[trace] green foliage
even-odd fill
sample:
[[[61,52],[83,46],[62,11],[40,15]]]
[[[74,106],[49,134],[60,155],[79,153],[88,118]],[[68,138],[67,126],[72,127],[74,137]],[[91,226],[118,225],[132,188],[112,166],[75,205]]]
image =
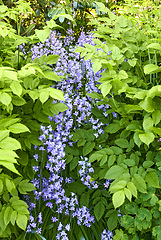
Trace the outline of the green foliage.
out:
[[[95,173],[93,177],[96,181],[101,181],[101,179],[112,179],[108,192],[106,210],[101,202],[102,194],[98,189],[93,195],[94,211],[97,221],[107,219],[109,229],[115,230],[114,239],[159,239],[160,235],[160,192],[161,182],[160,145],[158,141],[161,136],[161,131],[160,94],[161,90],[160,79],[160,52],[161,46],[159,42],[159,38],[161,31],[159,16],[161,8],[158,6],[151,12],[152,16],[151,23],[143,21],[142,14],[140,19],[131,16],[120,15],[118,16],[114,14],[101,3],[98,3],[99,9],[108,15],[94,20],[91,19],[91,24],[97,29],[94,33],[96,46],[90,46],[87,44],[83,47],[76,48],[76,52],[81,52],[81,56],[91,60],[93,63],[93,69],[96,73],[99,69],[104,69],[99,82],[102,95],[102,101],[110,106],[113,112],[117,112],[117,118],[112,121],[107,117],[109,123],[105,128],[106,136],[103,144],[95,139],[93,147],[86,155],[95,168]],[[115,213],[119,207],[121,213],[120,224],[118,227],[118,218]],[[101,99],[101,94],[98,98],[93,92],[90,97]],[[78,144],[77,147],[81,156],[81,145]],[[150,32],[150,24],[153,24],[153,28]],[[111,203],[110,211],[107,206]],[[76,137],[73,141],[79,141]],[[101,143],[101,149],[97,146]],[[109,224],[112,219],[114,223]]]
[[[8,238],[16,239],[22,230],[25,231],[29,217],[28,207],[26,203],[21,199],[23,194],[27,194],[36,189],[30,181],[33,177],[32,165],[34,162],[32,158],[33,152],[33,145],[40,145],[38,138],[41,124],[51,124],[48,116],[52,116],[67,109],[66,105],[62,103],[53,104],[53,100],[64,100],[63,93],[59,90],[52,87],[54,83],[61,80],[59,76],[48,66],[56,63],[59,57],[56,55],[44,56],[33,61],[21,57],[19,45],[30,41],[30,44],[34,42],[43,41],[49,36],[50,29],[57,26],[54,20],[48,21],[46,27],[42,30],[36,30],[34,35],[30,37],[20,37],[19,27],[19,14],[25,14],[31,10],[29,4],[20,0],[12,10],[4,5],[0,5],[0,163],[1,167],[0,180],[0,238]],[[10,24],[11,19],[17,21],[17,32]],[[24,176],[17,178],[17,175]]]

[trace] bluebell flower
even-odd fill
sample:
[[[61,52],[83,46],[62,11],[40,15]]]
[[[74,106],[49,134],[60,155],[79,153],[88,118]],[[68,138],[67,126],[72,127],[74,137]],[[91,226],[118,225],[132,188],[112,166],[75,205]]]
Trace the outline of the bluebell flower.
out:
[[[59,55],[59,61],[53,66],[53,71],[57,73],[59,76],[63,76],[62,81],[57,83],[52,87],[62,90],[64,94],[65,101],[60,101],[68,106],[68,110],[67,111],[59,113],[53,117],[49,117],[50,121],[54,121],[55,125],[53,130],[50,124],[49,127],[41,126],[42,135],[38,138],[42,142],[42,146],[38,149],[42,151],[47,151],[48,157],[45,168],[49,173],[50,177],[46,178],[39,174],[37,166],[33,167],[36,173],[36,177],[32,180],[37,189],[34,193],[35,197],[35,202],[39,201],[40,199],[44,201],[46,206],[52,209],[54,205],[56,207],[55,216],[51,218],[52,223],[58,221],[57,215],[60,214],[67,215],[77,218],[77,223],[90,227],[94,222],[94,216],[91,216],[88,208],[84,206],[80,209],[76,194],[72,193],[67,197],[64,189],[67,184],[74,180],[67,177],[62,177],[66,166],[66,159],[65,146],[73,146],[72,133],[76,128],[80,128],[84,124],[89,123],[93,128],[95,137],[97,138],[104,132],[103,128],[105,125],[100,120],[95,118],[91,111],[93,106],[102,112],[107,117],[106,111],[109,106],[104,104],[97,104],[101,100],[97,99],[92,99],[86,95],[93,92],[100,93],[100,89],[95,85],[99,85],[98,81],[101,75],[101,71],[99,71],[95,74],[92,68],[92,64],[90,60],[84,61],[84,59],[80,59],[80,53],[74,53],[75,46],[73,45],[82,46],[86,43],[93,45],[96,44],[92,41],[94,37],[92,33],[86,34],[82,31],[76,43],[72,30],[69,30],[66,37],[62,40],[61,35],[55,32],[57,31],[51,31],[49,38],[45,42],[33,46],[32,51],[32,59],[50,54],[55,54]],[[94,174],[94,169],[88,161],[88,157],[79,161],[79,173],[82,183],[91,189],[95,189],[99,187],[99,183],[93,180],[91,175]],[[56,239],[68,239],[66,231],[70,231],[70,226],[61,224],[59,223]],[[37,220],[43,224],[43,216],[38,215]],[[35,154],[33,159],[41,161],[41,157]],[[34,203],[29,203],[30,213],[36,205],[31,205]],[[32,225],[28,225],[28,231],[32,229]],[[54,99],[53,103],[57,103],[58,101]],[[107,186],[107,181],[104,185]]]
[[[101,240],[112,240],[113,239],[113,235],[111,231],[110,233],[110,231],[105,229],[105,231],[104,229],[101,235]]]

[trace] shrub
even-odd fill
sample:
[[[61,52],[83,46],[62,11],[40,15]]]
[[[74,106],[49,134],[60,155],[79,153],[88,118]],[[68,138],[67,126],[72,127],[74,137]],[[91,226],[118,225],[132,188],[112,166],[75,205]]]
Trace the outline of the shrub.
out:
[[[99,81],[101,84],[99,88],[101,89],[103,101],[111,107],[117,114],[117,118],[104,129],[108,136],[108,142],[105,148],[91,153],[89,161],[100,165],[98,172],[99,178],[112,179],[109,189],[109,192],[112,197],[112,202],[111,209],[107,206],[105,211],[107,222],[113,219],[112,215],[114,210],[119,208],[122,216],[118,227],[112,225],[112,229],[116,229],[113,239],[160,239],[160,185],[161,181],[160,176],[160,143],[158,142],[160,135],[160,122],[161,118],[160,107],[160,66],[156,63],[160,62],[160,52],[161,46],[157,41],[160,34],[160,20],[158,17],[160,13],[160,7],[152,11],[153,14],[151,19],[152,29],[150,29],[149,22],[145,23],[142,19],[130,16],[116,16],[101,4],[99,4],[101,10],[107,13],[109,17],[93,21],[98,30],[93,35],[107,42],[105,43],[99,40],[95,40],[96,46],[87,45],[83,48],[77,49],[85,59],[91,58],[93,63],[93,68],[95,72],[101,69],[105,69]],[[101,160],[103,155],[106,160],[102,165]],[[101,47],[105,52],[96,51]],[[109,51],[112,53],[108,56]]]
[[[23,58],[19,45],[30,41],[39,41],[38,36],[41,39],[51,32],[48,26],[43,30],[37,30],[35,35],[30,38],[21,37],[19,34],[21,14],[30,10],[29,5],[23,1],[18,1],[15,9],[9,9],[4,5],[0,5],[0,163],[1,167],[0,172],[0,194],[1,198],[0,207],[0,238],[13,239],[17,239],[22,231],[26,229],[29,213],[27,204],[22,199],[22,195],[32,191],[35,189],[34,185],[28,181],[32,176],[32,151],[35,144],[39,145],[41,143],[38,139],[41,123],[51,123],[47,115],[54,115],[55,109],[62,111],[52,103],[54,99],[65,100],[62,91],[50,87],[54,81],[60,81],[60,77],[52,71],[49,65],[57,62],[58,58],[57,55],[45,57],[37,59],[33,62]],[[10,24],[11,19],[17,22],[17,32]],[[55,22],[50,21],[48,24],[56,25]],[[61,107],[65,106],[62,103]]]

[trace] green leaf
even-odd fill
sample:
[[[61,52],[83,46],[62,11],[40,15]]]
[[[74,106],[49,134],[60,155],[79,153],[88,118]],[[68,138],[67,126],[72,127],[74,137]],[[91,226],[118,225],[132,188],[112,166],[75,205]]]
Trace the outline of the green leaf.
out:
[[[61,77],[57,75],[57,74],[52,71],[45,71],[44,74],[45,78],[49,79],[53,81],[61,81]]]
[[[7,11],[8,9],[8,7],[4,5],[1,5],[0,8],[0,12],[3,13]]]
[[[101,160],[104,155],[103,153],[95,152],[97,153],[93,153],[89,158],[89,162],[95,162],[93,161],[98,160],[99,162],[100,158]]]
[[[48,100],[49,96],[49,92],[47,91],[41,91],[39,95],[39,98],[42,103],[42,104]]]
[[[118,139],[115,141],[116,145],[117,145],[122,148],[128,148],[129,146],[129,141],[128,143],[127,139],[121,138],[119,139]]]
[[[47,29],[41,30],[36,29],[35,32],[35,33],[42,43],[44,43],[47,38],[48,38],[50,33],[50,29],[49,28],[45,28]]]
[[[53,65],[51,64],[56,64],[59,58],[59,55],[48,55],[45,59],[46,64]]]
[[[132,195],[131,191],[127,188],[125,188],[124,190],[125,196],[129,199],[127,200],[131,201]]]
[[[78,147],[83,146],[86,142],[86,140],[84,139],[80,139],[77,143],[77,145]]]
[[[109,156],[108,161],[108,167],[111,167],[116,160],[116,155],[113,154]]]
[[[153,125],[153,121],[151,117],[144,117],[143,123],[143,127],[145,131],[148,131]]]
[[[134,98],[140,99],[144,99],[147,95],[147,90],[139,90],[134,96]]]
[[[69,109],[64,103],[57,103],[53,104],[53,108],[55,112],[56,110],[57,114],[59,112],[63,112]]]
[[[19,98],[22,93],[22,87],[20,83],[16,81],[15,81],[11,83],[10,86],[11,89],[14,94],[19,96]]]
[[[122,70],[120,71],[119,72],[118,77],[120,80],[123,79],[127,79],[128,78],[128,74],[123,70]]]
[[[5,77],[11,80],[13,80],[18,81],[17,76],[17,71],[16,73],[14,69],[11,70],[13,71],[4,70],[3,74],[4,74]]]
[[[157,236],[157,240],[160,240],[161,238],[161,226],[157,226],[153,227],[152,231],[152,235],[155,236]]]
[[[100,166],[104,165],[107,161],[107,155],[104,155],[101,160],[100,162]]]
[[[144,169],[145,168],[150,168],[153,164],[154,166],[154,162],[152,161],[144,161],[143,164]]]
[[[14,165],[13,163],[5,161],[1,161],[0,159],[0,165],[4,166],[5,167],[11,171],[19,175],[21,175],[17,170]]]
[[[160,95],[158,96],[160,96],[161,89],[161,85],[156,85],[158,86],[154,86],[148,90],[147,94],[147,98],[148,97],[152,99],[156,96]]]
[[[127,234],[124,234],[124,233],[121,228],[121,230],[116,229],[115,232],[115,236],[114,234],[113,240],[129,240],[129,238]],[[136,240],[138,240],[137,238]]]
[[[147,133],[139,134],[139,136],[140,140],[148,146],[149,146],[149,144],[153,142],[155,137],[153,133],[149,132],[145,132]]]
[[[10,218],[10,220],[13,226],[15,225],[15,222],[17,218],[17,212],[16,211],[12,211]]]
[[[96,73],[101,69],[102,65],[100,61],[96,61],[98,62],[94,62],[92,66],[94,73]]]
[[[50,96],[55,99],[60,100],[66,101],[65,100],[63,94],[64,93],[60,90],[52,88],[50,88]]]
[[[15,158],[18,158],[18,156],[14,151],[8,150],[1,150],[0,148],[0,160],[4,160],[8,161],[6,160],[10,161]]]
[[[76,156],[71,160],[70,165],[70,171],[72,171],[78,164],[79,158]]]
[[[131,167],[136,165],[135,160],[131,159],[125,159],[124,162],[127,166]]]
[[[133,67],[136,65],[137,59],[134,58],[134,59],[131,60],[130,58],[128,61],[129,65]]]
[[[152,131],[160,136],[161,136],[161,128],[155,127],[151,127],[150,130],[152,130]]]
[[[137,198],[137,189],[134,184],[133,182],[128,182],[127,187],[131,192],[133,196]]]
[[[125,195],[124,190],[120,190],[120,191],[115,192],[112,197],[112,201],[115,208],[115,209],[119,207],[124,203],[125,199]]]
[[[154,172],[148,172],[145,177],[145,181],[151,186],[155,188],[160,188],[159,179],[157,173],[153,171]]]
[[[14,96],[13,95],[12,102],[15,106],[21,106],[25,104],[26,104],[26,102],[22,97]],[[30,96],[30,93],[29,94]],[[38,97],[37,96],[37,98],[38,98]]]
[[[153,122],[155,126],[161,121],[161,111],[159,110],[155,110],[152,114],[152,116]]]
[[[131,216],[127,215],[123,215],[123,217],[121,219],[121,226],[125,228],[126,229],[128,229],[134,226],[134,218]],[[122,237],[121,239],[123,239]]]
[[[107,224],[109,232],[110,231],[114,230],[117,226],[118,219],[117,212],[114,212],[108,219]]]
[[[110,146],[110,150],[112,150],[115,155],[119,155],[122,154],[123,150],[122,152],[122,149],[116,146],[112,146],[111,148]]]
[[[104,98],[108,93],[109,93],[112,87],[112,85],[110,83],[106,82],[104,83],[102,83],[99,87],[100,90],[101,88],[101,92]]]
[[[145,219],[148,221],[150,221],[152,218],[152,216],[149,210],[145,208],[140,208],[137,215],[138,219],[142,221]]]
[[[5,209],[4,216],[4,222],[7,226],[8,225],[11,219],[11,215],[13,211],[13,209],[9,206]]]
[[[99,201],[94,208],[94,213],[97,220],[98,222],[100,220],[104,213],[105,209],[105,208],[104,204],[100,201]]]
[[[135,144],[136,144],[139,148],[142,143],[139,137],[139,133],[137,132],[135,132],[133,137],[134,139]]]
[[[1,141],[6,138],[9,137],[9,132],[11,131],[7,130],[0,130],[0,141]]]
[[[117,20],[117,25],[118,23],[121,28],[126,28],[128,26],[128,22],[127,18],[126,18],[122,15],[118,17]]]
[[[10,194],[13,190],[14,189],[16,188],[14,182],[11,180],[7,178],[5,179],[6,187],[7,189]]]
[[[0,194],[2,194],[4,185],[3,186],[3,182],[1,178],[0,181]]]
[[[111,124],[109,124],[109,125],[105,127],[105,131],[109,133],[115,133],[122,128],[120,126],[117,122],[116,124],[114,123]]]
[[[152,43],[148,45],[147,48],[153,48],[151,49],[161,50],[161,45],[158,43]]]
[[[8,93],[2,92],[0,94],[0,100],[4,105],[8,106],[11,102],[11,100],[12,100],[10,95]]]
[[[18,190],[19,188],[20,193],[25,194],[28,192],[35,190],[35,186],[31,183],[29,183],[29,180],[24,180],[20,182],[19,185]]]
[[[9,128],[10,131],[15,134],[26,132],[30,132],[30,131],[26,125],[25,127],[25,125],[20,123],[16,123],[16,124],[11,125]]]
[[[157,65],[151,64],[147,64],[149,65],[144,66],[144,73],[146,74],[150,74],[156,72],[160,69]]]
[[[111,190],[109,191],[113,193],[119,190],[124,189],[127,184],[127,181],[123,180],[119,181],[114,184],[112,182],[112,185],[111,185],[109,190]]]
[[[139,104],[143,109],[149,113],[153,112],[155,110],[155,106],[153,100],[150,98],[145,98],[145,100],[141,101]]]
[[[28,216],[29,212],[28,209],[24,206],[20,205],[22,206],[18,205],[20,206],[16,205],[18,206],[14,206],[17,213],[19,213],[23,215],[23,214],[27,214]]]
[[[19,141],[16,140],[16,139],[9,137],[6,138],[0,142],[0,148],[4,149],[8,149],[13,150],[21,149],[21,145],[20,145]]]
[[[135,173],[134,175],[133,182],[138,190],[139,191],[142,193],[147,193],[145,180],[138,174]]]
[[[84,193],[81,195],[80,202],[81,206],[87,206],[88,208],[89,201],[89,197],[90,197],[89,193]]]
[[[17,217],[16,222],[19,228],[22,228],[20,229],[25,230],[27,226],[27,220],[28,220],[26,215],[21,215],[23,214],[18,213]]]
[[[124,168],[117,165],[113,166],[107,171],[107,172],[105,176],[106,179],[115,179],[119,177],[119,176],[125,172],[125,169]]]
[[[95,145],[95,143],[93,142],[87,142],[83,148],[83,156],[85,156],[90,153],[93,149]]]
[[[113,60],[120,60],[123,56],[121,53],[119,48],[118,47],[114,47],[112,51],[112,55],[111,55]]]

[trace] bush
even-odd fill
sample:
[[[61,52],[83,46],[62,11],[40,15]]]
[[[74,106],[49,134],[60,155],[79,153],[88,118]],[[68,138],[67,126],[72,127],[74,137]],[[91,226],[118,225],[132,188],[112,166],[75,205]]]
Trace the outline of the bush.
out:
[[[34,185],[28,181],[32,177],[32,157],[33,145],[42,143],[38,139],[41,123],[51,124],[48,115],[54,115],[55,111],[62,110],[52,104],[53,99],[64,100],[63,93],[59,90],[50,87],[54,81],[60,81],[60,77],[52,71],[49,65],[57,62],[59,56],[50,56],[37,59],[33,62],[26,59],[20,51],[19,44],[35,41],[39,41],[37,34],[41,39],[47,34],[51,32],[48,26],[44,30],[38,31],[30,38],[21,37],[19,32],[21,19],[21,14],[30,11],[29,5],[23,1],[18,1],[15,9],[11,11],[6,5],[0,5],[0,94],[0,163],[1,167],[0,172],[0,194],[1,198],[0,207],[0,238],[11,239],[18,239],[22,231],[25,231],[29,217],[28,205],[22,199],[22,195],[27,194],[35,189]],[[10,24],[11,19],[17,22],[17,32]],[[55,22],[50,21],[49,23],[55,26]],[[61,107],[65,106],[62,103]],[[46,102],[47,106],[44,104]]]
[[[160,135],[160,124],[161,116],[159,104],[160,102],[160,68],[157,64],[160,60],[160,52],[161,46],[157,41],[160,34],[160,21],[158,17],[160,13],[160,6],[152,11],[153,15],[151,19],[152,28],[150,28],[149,22],[145,23],[142,18],[138,18],[130,16],[116,16],[101,4],[99,4],[101,10],[108,13],[109,17],[100,19],[92,22],[97,28],[94,36],[106,41],[106,45],[99,40],[96,40],[97,46],[86,45],[84,48],[77,49],[85,59],[91,58],[93,63],[93,68],[95,72],[101,69],[105,69],[99,81],[101,83],[100,88],[102,93],[103,101],[111,107],[113,111],[117,112],[117,119],[106,127],[105,131],[108,135],[108,145],[100,151],[95,151],[90,154],[89,161],[99,165],[103,169],[98,171],[98,175],[102,178],[114,180],[110,185],[109,192],[112,197],[112,203],[114,207],[104,209],[105,218],[107,222],[112,221],[114,211],[119,208],[122,216],[118,226],[111,226],[110,230],[116,229],[113,239],[160,239],[160,185],[161,181],[160,176],[160,143],[158,142]],[[106,157],[106,161],[102,165],[101,161],[102,157]],[[104,52],[96,51],[102,48]],[[112,53],[108,56],[109,51]],[[159,27],[155,28],[156,24]]]

